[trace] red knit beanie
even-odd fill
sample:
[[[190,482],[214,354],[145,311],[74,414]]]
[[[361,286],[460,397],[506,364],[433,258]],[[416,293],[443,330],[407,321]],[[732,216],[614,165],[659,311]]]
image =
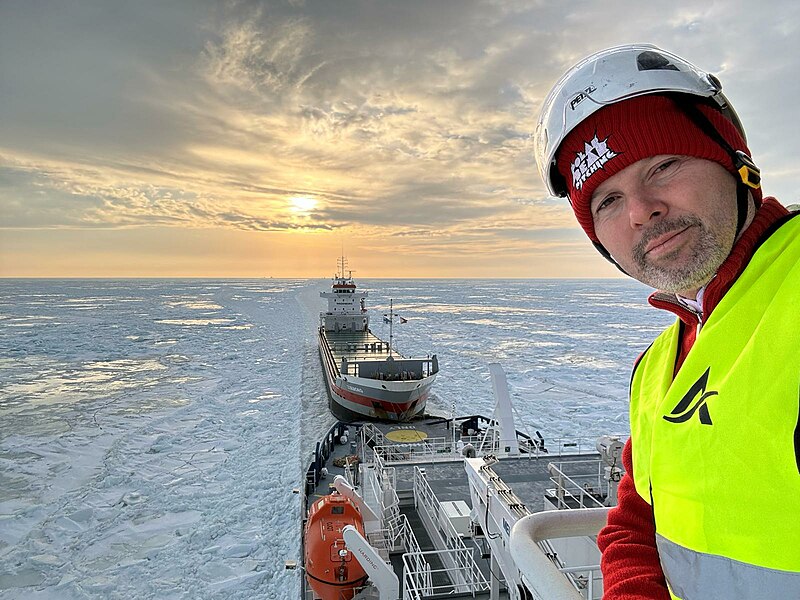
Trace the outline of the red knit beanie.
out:
[[[590,209],[591,197],[597,187],[608,178],[641,159],[664,154],[672,154],[692,156],[717,162],[738,178],[731,157],[713,140],[702,132],[669,98],[655,95],[646,95],[606,106],[586,119],[567,135],[557,152],[557,169],[566,180],[569,196],[578,221],[591,240],[597,241]],[[750,154],[745,141],[731,122],[718,111],[705,105],[698,105],[700,109],[732,148]],[[759,204],[761,199],[761,189],[752,189],[751,193]]]

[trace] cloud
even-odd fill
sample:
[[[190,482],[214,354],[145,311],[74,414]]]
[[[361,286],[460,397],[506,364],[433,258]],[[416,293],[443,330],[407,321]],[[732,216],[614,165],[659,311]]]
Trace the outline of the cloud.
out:
[[[261,217],[247,211],[252,202],[240,202],[230,199],[226,202],[219,202],[205,191],[194,192],[190,187],[174,187],[142,182],[124,184],[109,176],[109,171],[54,163],[23,162],[16,159],[14,166],[0,167],[0,202],[4,204],[3,227],[16,229],[101,228],[107,229],[162,226],[193,227],[197,228],[218,227],[263,231],[306,230],[332,230],[336,225],[314,222],[302,217],[281,220]],[[250,193],[261,194],[260,190],[250,189]],[[2,162],[11,163],[6,157]],[[202,184],[199,189],[208,190]]]
[[[415,239],[425,230],[442,243],[428,250],[446,252],[446,242],[461,251],[479,239],[484,251],[516,251],[559,234],[568,246],[580,232],[564,204],[547,198],[534,164],[532,136],[543,97],[563,71],[588,52],[628,41],[652,41],[720,74],[726,90],[746,124],[754,156],[764,170],[766,191],[794,199],[800,168],[793,146],[798,134],[798,56],[795,51],[800,8],[787,0],[769,0],[756,11],[744,1],[702,6],[689,2],[546,3],[517,0],[291,1],[120,2],[34,3],[11,0],[0,4],[0,141],[0,226],[20,228],[222,228],[237,231],[349,231],[396,242]],[[310,215],[291,210],[290,197],[311,195],[318,203]]]

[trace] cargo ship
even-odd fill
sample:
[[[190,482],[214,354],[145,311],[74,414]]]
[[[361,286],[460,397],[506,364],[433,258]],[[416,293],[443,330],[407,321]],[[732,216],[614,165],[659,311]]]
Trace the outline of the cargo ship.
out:
[[[424,413],[427,400],[439,369],[436,354],[420,357],[405,357],[393,348],[392,328],[396,317],[392,308],[384,318],[389,323],[390,333],[388,342],[377,337],[370,329],[370,319],[366,303],[368,292],[358,290],[343,256],[338,262],[338,271],[333,279],[330,291],[320,292],[320,296],[328,301],[327,311],[320,313],[319,336],[319,351],[329,393],[329,407],[334,416],[343,421],[371,419],[398,422],[409,421]]]

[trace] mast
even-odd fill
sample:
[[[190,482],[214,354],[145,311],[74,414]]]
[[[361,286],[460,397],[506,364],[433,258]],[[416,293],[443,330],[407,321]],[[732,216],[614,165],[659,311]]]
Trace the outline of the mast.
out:
[[[348,265],[347,260],[344,254],[339,258],[337,258],[337,266],[339,267],[339,271],[336,275],[336,278],[341,280],[352,279],[352,270],[348,269]],[[347,270],[347,275],[344,274]]]
[[[390,327],[389,354],[390,358],[392,356],[393,338],[393,301],[394,300],[390,299],[390,304],[389,323]]]

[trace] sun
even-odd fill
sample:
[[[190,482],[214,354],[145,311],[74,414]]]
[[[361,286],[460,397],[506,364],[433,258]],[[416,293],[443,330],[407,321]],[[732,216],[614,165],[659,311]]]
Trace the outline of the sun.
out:
[[[315,209],[317,205],[317,200],[312,197],[306,196],[297,196],[289,199],[291,210],[304,213],[309,212]]]

